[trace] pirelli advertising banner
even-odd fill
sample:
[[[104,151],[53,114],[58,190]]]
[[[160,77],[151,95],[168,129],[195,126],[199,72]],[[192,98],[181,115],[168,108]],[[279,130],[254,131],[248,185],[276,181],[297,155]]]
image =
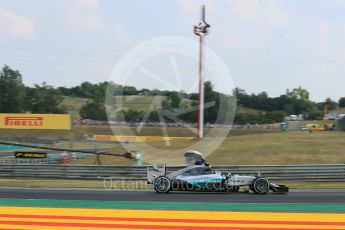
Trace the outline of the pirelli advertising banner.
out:
[[[6,114],[0,113],[0,129],[43,129],[66,130],[71,130],[71,116],[66,114]]]

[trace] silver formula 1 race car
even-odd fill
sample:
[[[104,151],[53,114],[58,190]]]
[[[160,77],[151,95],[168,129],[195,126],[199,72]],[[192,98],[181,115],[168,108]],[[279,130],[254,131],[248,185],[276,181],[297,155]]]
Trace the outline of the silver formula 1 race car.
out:
[[[257,194],[267,194],[270,190],[277,193],[287,193],[289,189],[283,185],[277,185],[269,181],[263,177],[250,175],[224,174],[212,170],[210,165],[206,163],[201,153],[197,151],[189,151],[184,154],[187,160],[188,166],[175,172],[167,174],[165,165],[157,165],[147,168],[147,181],[149,184],[153,184],[155,191],[159,193],[167,193],[170,191],[188,191],[221,192],[239,192],[241,186],[248,186],[251,191]]]

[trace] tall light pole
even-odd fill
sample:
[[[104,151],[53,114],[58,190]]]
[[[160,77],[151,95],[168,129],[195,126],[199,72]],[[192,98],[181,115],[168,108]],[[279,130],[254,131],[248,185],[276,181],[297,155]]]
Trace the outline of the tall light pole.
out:
[[[210,25],[206,23],[205,18],[205,5],[203,5],[201,9],[201,20],[198,24],[194,26],[194,33],[198,36],[199,36],[200,41],[199,62],[199,85],[198,116],[198,136],[200,139],[204,136],[203,132],[204,118],[204,91],[203,70],[203,55],[204,37],[208,34],[208,30],[210,26]]]

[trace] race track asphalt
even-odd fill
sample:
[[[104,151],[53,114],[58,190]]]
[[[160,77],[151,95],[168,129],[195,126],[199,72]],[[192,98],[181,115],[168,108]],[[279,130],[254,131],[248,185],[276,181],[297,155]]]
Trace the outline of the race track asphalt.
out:
[[[316,203],[345,204],[345,191],[341,190],[303,191],[292,191],[287,194],[275,194],[271,193],[264,195],[258,195],[250,193],[202,193],[180,192],[173,192],[166,194],[158,194],[153,191],[139,191],[117,190],[97,190],[75,189],[32,189],[10,188],[0,188],[0,199],[43,199],[66,200],[84,200],[107,201],[145,201],[168,202],[214,202],[237,203],[307,203],[311,204]]]

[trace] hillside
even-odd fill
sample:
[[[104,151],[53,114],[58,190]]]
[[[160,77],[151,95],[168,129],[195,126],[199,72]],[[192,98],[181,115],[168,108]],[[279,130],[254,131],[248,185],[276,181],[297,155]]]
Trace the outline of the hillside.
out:
[[[141,111],[145,111],[150,106],[152,106],[157,109],[161,108],[161,105],[162,101],[167,97],[163,96],[159,96],[141,95],[133,95],[131,96],[116,96],[115,99],[119,101],[119,105],[121,105],[121,108],[125,109],[129,109]]]
[[[128,96],[115,96],[115,100],[116,100],[120,110],[124,109],[125,110],[144,111],[151,107],[152,110],[156,110],[162,108],[162,102],[168,97],[164,96],[140,95],[132,95]],[[72,118],[78,118],[80,109],[92,99],[85,98],[68,96],[64,96],[64,100],[61,104],[72,116]],[[266,111],[258,109],[249,108],[242,105],[238,105],[236,109],[238,113],[251,115],[252,116],[263,116],[266,112]],[[345,114],[345,108],[338,108],[331,111],[339,114]],[[182,101],[183,104],[189,104],[192,102],[189,100],[184,98]],[[260,122],[244,122],[249,123],[255,124]],[[322,113],[322,111],[319,112]]]
[[[79,112],[82,107],[90,101],[90,99],[77,97],[64,96],[64,99],[60,106],[62,106],[71,114],[73,118],[75,118],[79,116]]]
[[[149,106],[153,106],[156,110],[157,109],[161,108],[161,104],[164,99],[165,101],[166,96],[161,96],[139,95],[134,95],[130,96],[116,96],[115,98],[118,102],[122,109],[129,109],[137,111],[145,111]],[[86,104],[90,101],[90,99],[77,97],[65,96],[64,101],[60,104],[65,107],[67,111],[71,114],[74,119],[79,115],[79,110]],[[255,109],[249,108],[239,105],[241,106],[237,106],[237,111],[242,113],[253,114],[261,114],[266,111]],[[189,102],[184,102],[187,103]]]
[[[132,95],[134,96],[115,96],[116,100],[119,100],[119,106],[120,104],[122,109],[128,109],[140,111],[144,111],[151,105],[153,105],[156,109],[161,107],[161,103],[165,98],[165,96],[164,96]],[[63,101],[61,104],[61,106],[65,107],[67,111],[71,114],[73,118],[75,118],[79,116],[79,112],[82,107],[90,101],[92,101],[90,99],[77,97],[65,96]]]
[[[241,113],[254,114],[261,114],[265,112],[266,111],[250,108],[248,108],[241,105],[238,105],[236,109],[237,111]]]

